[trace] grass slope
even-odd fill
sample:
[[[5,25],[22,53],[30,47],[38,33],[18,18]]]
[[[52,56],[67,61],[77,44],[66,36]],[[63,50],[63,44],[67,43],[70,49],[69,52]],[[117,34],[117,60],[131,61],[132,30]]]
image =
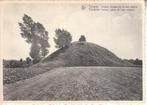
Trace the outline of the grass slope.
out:
[[[134,66],[134,65],[128,62],[126,62],[122,60],[114,54],[108,50],[102,47],[92,43],[88,42],[73,42],[69,47],[63,48],[60,49],[55,52],[43,60],[43,62],[56,61],[57,60],[64,62],[64,65],[67,66]]]
[[[30,67],[24,68],[3,68],[3,84],[8,84],[13,83],[17,81],[23,80],[34,77],[34,76],[44,73],[53,69],[54,68],[56,68],[60,66],[60,68],[62,64],[63,66],[62,62],[58,61],[53,61],[55,62],[40,63],[37,64]]]
[[[6,85],[4,87],[4,100],[141,100],[142,98],[142,73],[141,68],[129,67],[96,67],[92,66],[94,67],[66,67],[58,68],[36,76],[32,78],[28,79],[24,81],[20,81],[12,84]]]

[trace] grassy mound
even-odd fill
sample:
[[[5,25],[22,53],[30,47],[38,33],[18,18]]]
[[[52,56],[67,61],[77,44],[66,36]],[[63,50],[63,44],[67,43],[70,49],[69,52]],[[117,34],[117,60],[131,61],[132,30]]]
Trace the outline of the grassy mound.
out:
[[[65,66],[132,66],[134,65],[128,62],[122,60],[110,51],[105,48],[102,47],[92,43],[88,42],[74,42],[68,47],[62,48],[53,53],[42,61],[45,62],[54,61],[58,60],[64,62]]]

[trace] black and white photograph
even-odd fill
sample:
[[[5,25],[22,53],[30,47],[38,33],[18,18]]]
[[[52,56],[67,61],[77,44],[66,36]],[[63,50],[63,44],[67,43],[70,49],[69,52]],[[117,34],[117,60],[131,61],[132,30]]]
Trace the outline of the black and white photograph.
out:
[[[143,99],[143,8],[143,3],[101,3],[36,3],[15,3],[2,3],[2,15],[1,13],[2,20],[1,27],[2,25],[2,42],[3,86],[3,100],[6,101],[142,101]]]

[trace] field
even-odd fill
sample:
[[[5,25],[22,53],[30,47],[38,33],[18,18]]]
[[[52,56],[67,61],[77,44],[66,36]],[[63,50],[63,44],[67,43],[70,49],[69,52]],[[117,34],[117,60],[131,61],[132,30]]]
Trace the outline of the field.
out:
[[[58,66],[58,65],[62,64],[58,61],[56,62],[40,63],[29,67],[23,68],[3,68],[3,84],[8,84],[13,83],[18,81],[23,80],[34,77],[34,76],[44,73],[53,69],[53,68],[57,68]]]
[[[4,100],[142,100],[142,68],[130,67],[101,67],[91,66],[93,67],[88,66],[90,67],[66,67],[56,68],[28,79],[19,81],[15,83],[7,84],[4,85]]]

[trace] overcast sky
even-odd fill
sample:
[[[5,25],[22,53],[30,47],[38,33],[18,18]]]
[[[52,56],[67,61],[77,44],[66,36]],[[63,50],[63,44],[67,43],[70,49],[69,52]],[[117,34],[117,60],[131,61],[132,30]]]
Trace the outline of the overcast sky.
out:
[[[87,39],[87,41],[95,43],[108,49],[117,55],[118,57],[123,58],[142,58],[142,38],[141,9],[139,4],[138,7],[135,11],[125,12],[111,12],[89,11],[88,9],[88,5],[85,5],[87,9],[83,10],[81,8],[81,4],[42,4],[20,4],[16,3],[18,4],[11,4],[3,5],[4,14],[3,15],[3,51],[4,59],[17,59],[24,58],[24,59],[29,56],[30,46],[30,45],[26,43],[20,34],[20,30],[18,24],[18,22],[22,22],[22,18],[24,14],[31,16],[34,21],[42,23],[46,29],[49,33],[49,42],[51,46],[51,48],[49,48],[50,53],[56,50],[54,42],[53,43],[53,38],[55,34],[54,32],[56,28],[63,28],[70,32],[72,34],[73,40],[73,41],[77,41],[79,39],[80,35],[85,35]]]

